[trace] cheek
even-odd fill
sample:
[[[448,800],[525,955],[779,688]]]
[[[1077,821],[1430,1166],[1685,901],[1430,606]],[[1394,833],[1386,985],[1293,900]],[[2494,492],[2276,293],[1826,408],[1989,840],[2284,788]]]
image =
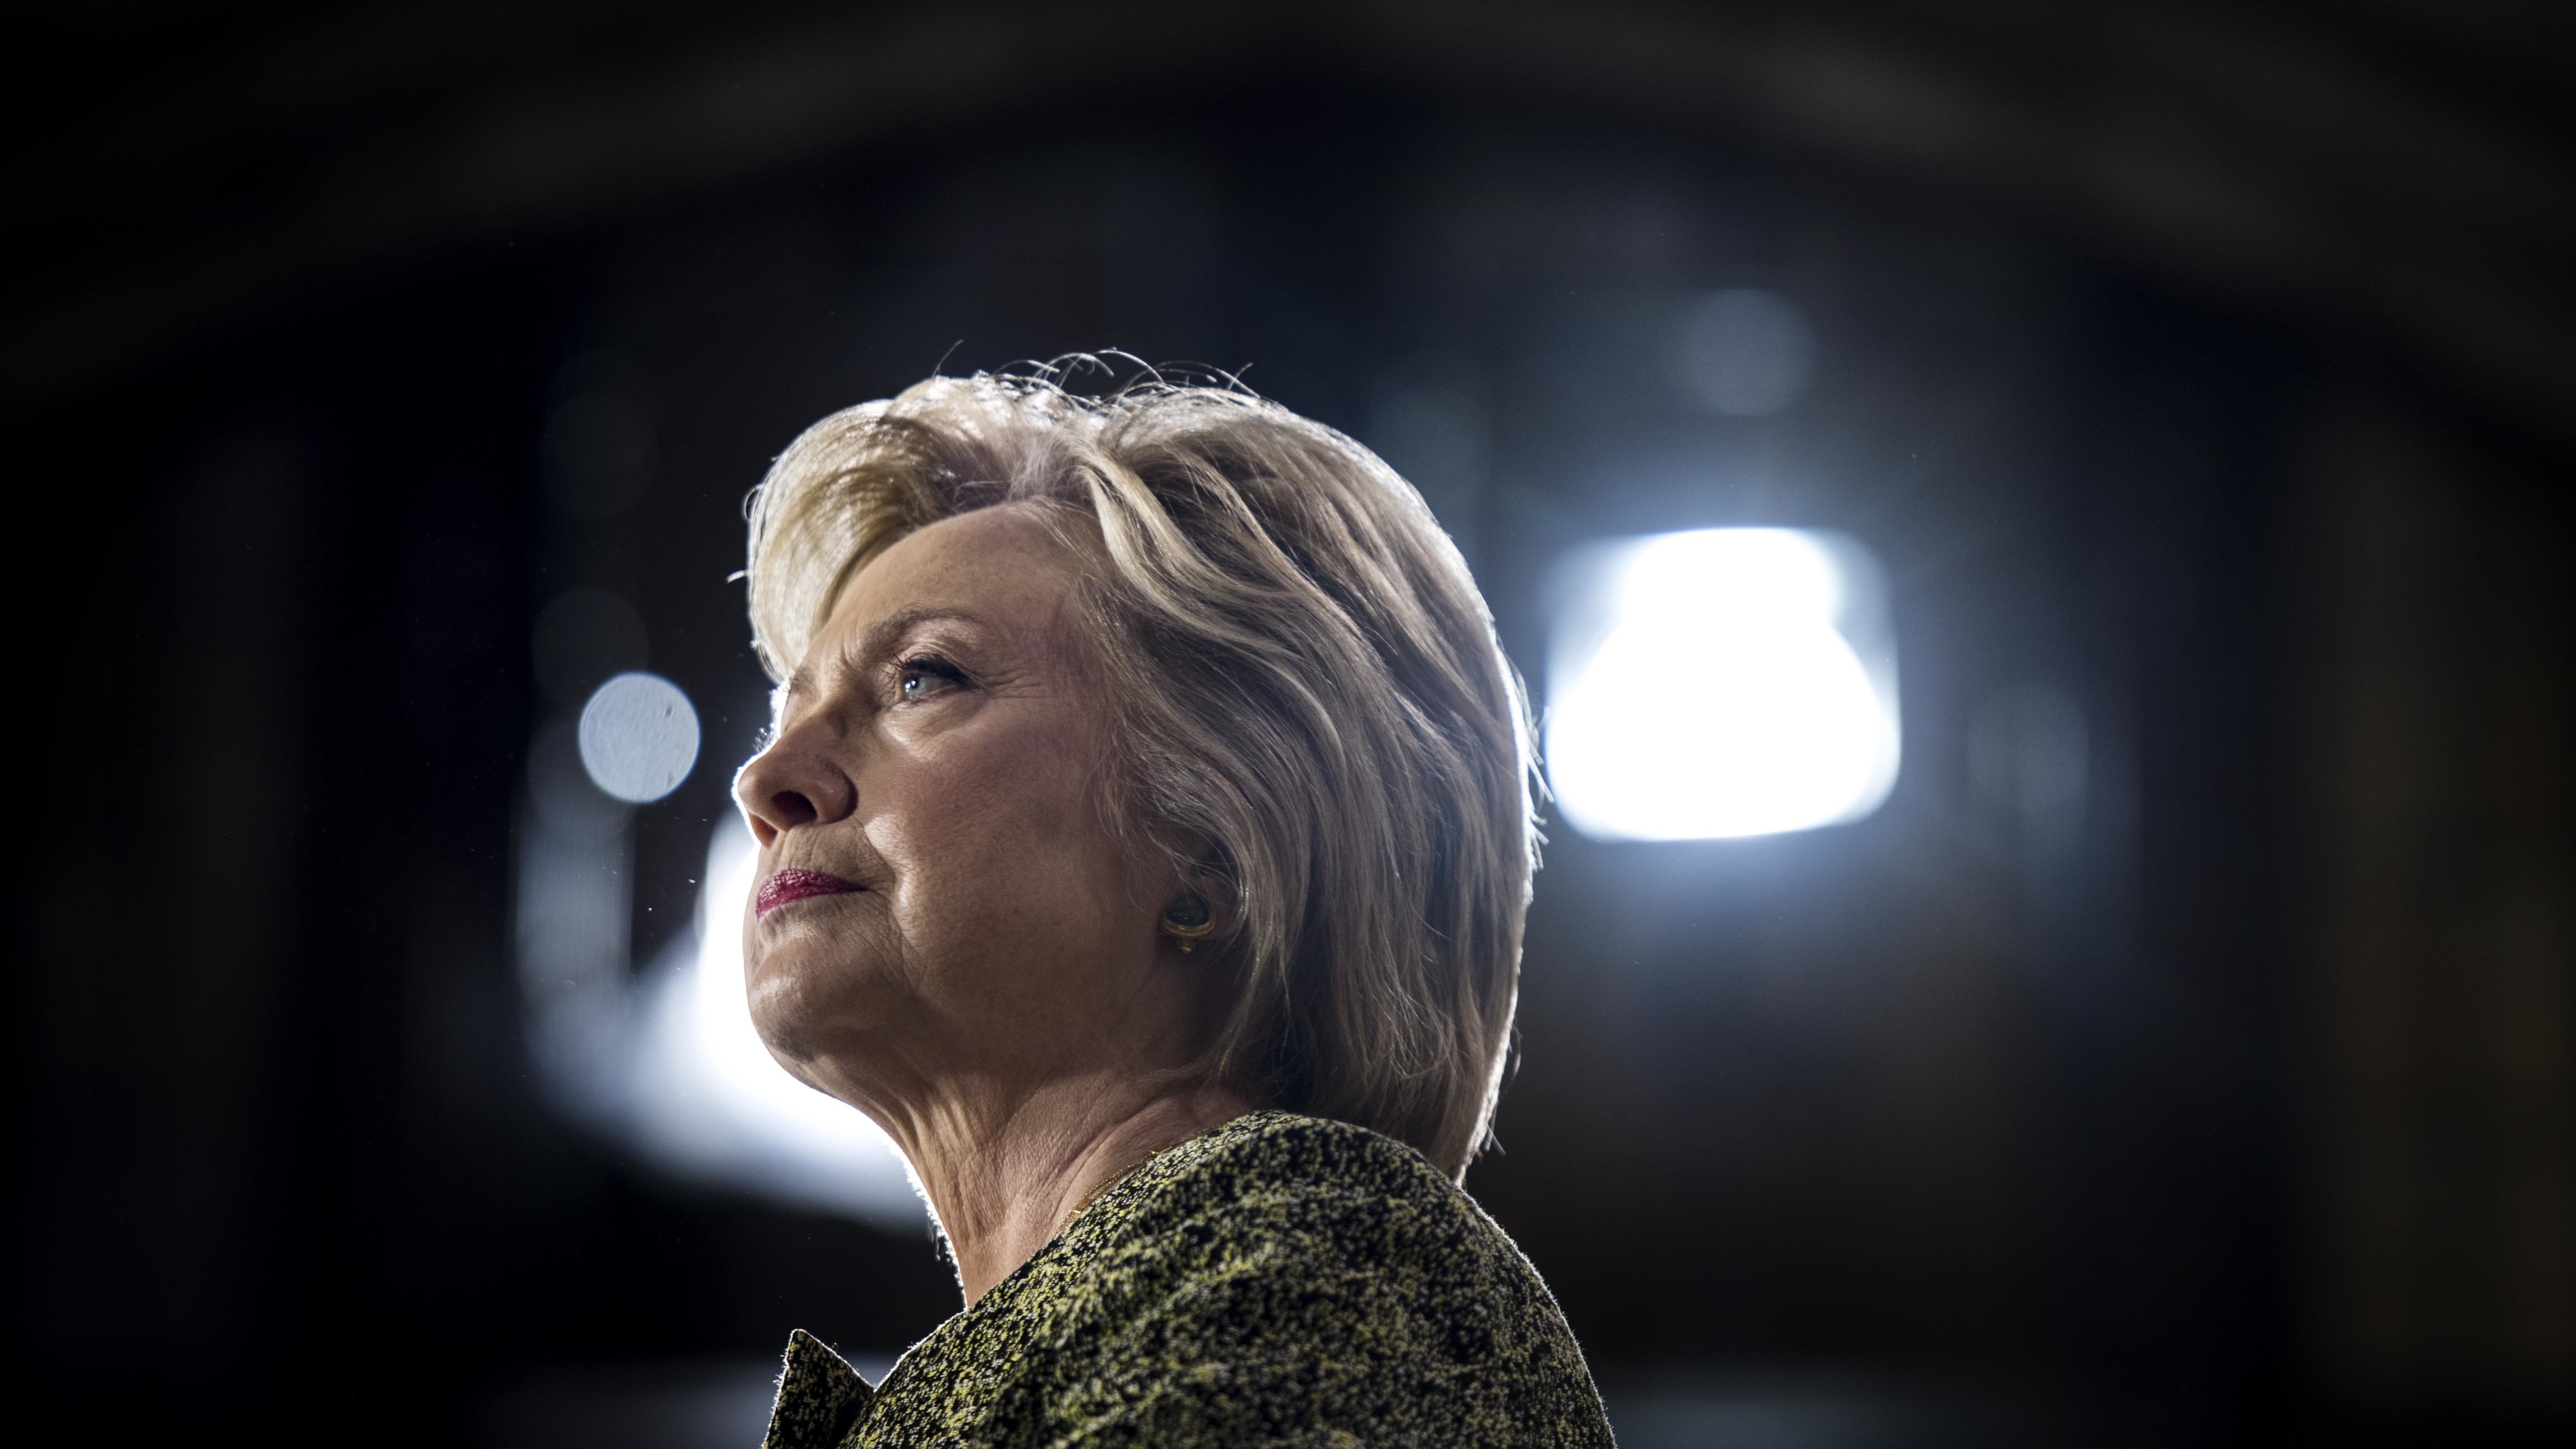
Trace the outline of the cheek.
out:
[[[1094,939],[1130,909],[1135,886],[1098,803],[1090,752],[1059,736],[1042,736],[930,759],[890,796],[868,831],[896,873],[895,912],[907,939],[925,948],[940,940],[962,945],[976,938],[1022,950],[1045,945],[1045,932],[1061,934],[1063,947]]]
[[[813,1063],[889,1032],[911,1038],[941,1018],[993,1022],[996,1012],[1015,1017],[1075,1011],[1096,990],[1095,969],[1130,934],[1150,943],[1150,925],[1127,901],[1142,888],[1120,872],[1120,852],[1096,809],[1086,774],[1068,765],[1075,755],[1013,750],[956,752],[861,779],[860,798],[875,802],[857,823],[889,889],[790,905],[766,923],[746,912],[743,930],[746,987],[753,1024],[773,1052],[790,1063]]]

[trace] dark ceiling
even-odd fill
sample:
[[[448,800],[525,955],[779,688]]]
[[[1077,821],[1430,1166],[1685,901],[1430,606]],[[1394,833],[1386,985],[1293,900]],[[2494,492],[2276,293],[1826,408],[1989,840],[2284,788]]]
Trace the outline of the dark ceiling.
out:
[[[2576,192],[2567,136],[2576,11],[2546,3],[2047,4],[2029,0],[1706,5],[1424,0],[918,4],[409,0],[237,7],[138,0],[17,15],[6,165],[20,223],[0,355],[0,408],[22,414],[111,382],[212,334],[430,257],[529,240],[867,148],[899,148],[957,119],[1128,113],[1144,129],[1169,108],[1272,78],[1565,109],[1764,143],[1997,199],[2191,289],[2284,309],[2328,344],[2389,352],[2473,402],[2563,442],[2576,412]]]

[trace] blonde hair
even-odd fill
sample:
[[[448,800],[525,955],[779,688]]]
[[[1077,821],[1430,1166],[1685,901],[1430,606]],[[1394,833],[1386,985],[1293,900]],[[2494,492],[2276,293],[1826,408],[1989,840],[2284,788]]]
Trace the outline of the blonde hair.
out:
[[[1051,367],[1032,374],[939,377],[816,422],[780,455],[749,504],[749,596],[755,643],[773,679],[795,667],[850,576],[901,536],[940,519],[1002,503],[1046,504],[1102,564],[1081,585],[1120,758],[1112,809],[1223,902],[1212,968],[1231,971],[1238,990],[1201,1067],[1257,1102],[1364,1125],[1412,1145],[1454,1178],[1485,1143],[1508,1046],[1536,844],[1529,789],[1531,738],[1524,696],[1463,560],[1414,489],[1353,439],[1238,389],[1146,382],[1098,399],[1066,393]]]

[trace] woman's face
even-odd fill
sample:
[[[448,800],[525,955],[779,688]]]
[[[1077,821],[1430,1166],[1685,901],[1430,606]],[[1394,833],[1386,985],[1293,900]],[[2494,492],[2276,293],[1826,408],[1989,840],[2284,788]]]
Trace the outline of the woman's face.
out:
[[[948,519],[907,536],[853,576],[781,696],[772,742],[740,771],[735,790],[760,846],[759,887],[744,927],[752,1016],[773,1052],[798,1076],[899,1128],[915,1109],[960,1085],[1008,1093],[1096,1072],[1175,1065],[1192,1054],[1190,984],[1174,953],[1158,948],[1157,918],[1178,883],[1105,819],[1106,712],[1088,690],[1074,608],[1075,561],[1028,510],[1005,506]]]

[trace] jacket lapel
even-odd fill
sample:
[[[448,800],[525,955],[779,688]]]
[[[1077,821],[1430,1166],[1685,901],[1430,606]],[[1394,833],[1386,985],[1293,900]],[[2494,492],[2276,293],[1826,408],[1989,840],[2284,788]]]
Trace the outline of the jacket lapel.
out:
[[[800,1328],[792,1332],[770,1421],[760,1449],[834,1449],[873,1399],[874,1389],[826,1344]]]

